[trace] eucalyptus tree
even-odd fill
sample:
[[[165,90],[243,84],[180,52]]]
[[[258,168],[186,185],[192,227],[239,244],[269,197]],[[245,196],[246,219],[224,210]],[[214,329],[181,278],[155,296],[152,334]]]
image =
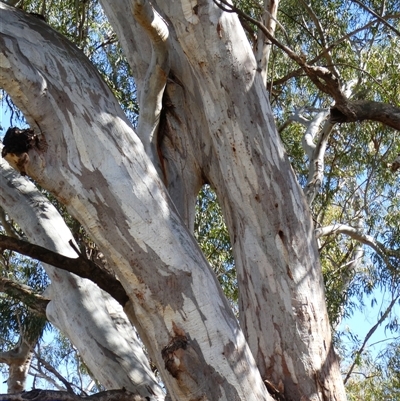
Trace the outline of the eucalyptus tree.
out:
[[[277,24],[277,2],[265,2],[260,11],[250,6],[248,15],[224,2],[154,2],[138,1],[104,2],[100,2],[128,59],[135,81],[141,110],[136,132],[92,64],[76,48],[42,22],[6,6],[1,5],[1,84],[24,114],[36,137],[19,153],[5,147],[4,153],[13,165],[55,196],[84,227],[101,249],[129,297],[123,308],[140,334],[173,399],[271,399],[269,393],[280,394],[287,399],[345,399],[343,385],[332,342],[314,226],[307,202],[316,208],[329,143],[334,123],[366,119],[358,105],[382,106],[391,111],[389,125],[396,126],[398,109],[391,104],[353,101],[343,87],[331,59],[334,52],[330,32],[318,23],[325,16],[328,26],[334,12],[345,10],[343,5],[315,10],[303,4],[310,21],[303,24],[294,12],[282,14],[299,26],[295,49],[274,36]],[[230,236],[237,274],[240,327],[192,235],[196,195],[205,182],[217,192]],[[359,214],[361,201],[356,177],[349,177],[344,196],[356,225],[357,240],[370,241],[382,252],[388,250],[360,232],[365,218]],[[320,239],[339,232],[337,211],[332,203],[321,204],[316,221]],[[315,98],[312,107],[301,105],[295,110],[284,109],[275,94],[289,78],[296,82],[285,85],[282,103],[296,97]],[[283,125],[280,131],[301,181],[305,182],[305,196],[299,186],[274,125],[270,99]],[[302,140],[310,161],[309,178],[305,179],[309,167],[292,154],[300,148],[291,137],[293,131]],[[307,126],[306,132],[284,129],[296,121]],[[300,39],[310,31],[316,43]],[[331,201],[335,192],[329,184],[326,198]],[[375,113],[366,116],[389,124]],[[360,255],[360,246],[352,247],[352,255]],[[323,56],[328,66],[314,65]],[[331,175],[336,185],[342,189],[343,183]],[[324,93],[315,97],[315,86]],[[289,63],[277,49],[290,57]],[[249,35],[245,34],[236,11]],[[80,41],[86,34],[78,30]],[[279,80],[274,73],[285,74]]]
[[[48,319],[70,339],[91,371],[93,376],[107,388],[125,388],[149,399],[162,400],[165,395],[156,380],[138,339],[131,331],[131,326],[117,301],[102,291],[91,281],[45,264],[44,268],[51,281],[45,292],[46,297],[50,302],[45,306]],[[70,247],[73,237],[62,217],[46,197],[39,192],[35,185],[22,177],[5,162],[1,160],[0,165],[1,178],[1,204],[10,219],[17,221],[26,238],[31,242],[73,259],[74,264],[80,263],[76,258],[77,246]],[[32,336],[28,330],[21,334],[17,347],[13,351],[0,355],[9,365],[9,392],[14,393],[23,391],[35,341],[29,341]],[[36,304],[28,299],[27,304]],[[71,391],[74,389],[70,386],[66,388]],[[26,369],[21,369],[21,364]]]

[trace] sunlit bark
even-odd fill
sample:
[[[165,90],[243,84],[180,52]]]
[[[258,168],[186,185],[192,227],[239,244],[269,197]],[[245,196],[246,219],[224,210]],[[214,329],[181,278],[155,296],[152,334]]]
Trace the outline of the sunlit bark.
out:
[[[133,392],[154,401],[163,400],[165,395],[158,385],[142,349],[142,345],[138,340],[121,307],[114,299],[110,300],[97,286],[90,281],[44,263],[45,269],[51,281],[45,295],[51,300],[47,307],[47,318],[70,339],[97,380],[108,389],[124,387]],[[73,237],[61,216],[54,207],[37,189],[30,181],[22,177],[3,160],[0,160],[0,200],[4,209],[13,220],[18,222],[19,226],[31,242],[48,248],[63,255],[76,258],[76,254],[69,242]],[[125,326],[125,332],[121,332],[120,326]],[[30,364],[24,362],[23,367]],[[21,348],[20,353],[26,348]],[[26,368],[23,373],[28,373]]]
[[[215,278],[192,236],[187,230],[174,208],[157,173],[110,91],[84,56],[45,25],[35,21],[34,35],[25,35],[29,22],[17,11],[1,6],[1,83],[25,115],[32,128],[41,133],[40,141],[46,142],[46,150],[32,149],[24,166],[26,173],[55,195],[85,227],[113,265],[132,302],[127,311],[135,323],[161,373],[173,399],[186,399],[265,400],[269,399],[241,330]],[[37,43],[41,43],[40,54],[35,51]]]
[[[3,55],[2,84],[25,114],[31,126],[42,133],[47,145],[47,151],[31,150],[25,171],[60,199],[82,223],[112,262],[131,300],[126,312],[136,324],[174,399],[203,398],[213,400],[260,400],[269,398],[260,376],[282,391],[288,399],[345,400],[344,390],[332,345],[318,255],[309,211],[276,132],[264,82],[258,73],[254,56],[236,16],[222,12],[211,1],[195,5],[188,1],[156,2],[160,13],[168,21],[171,70],[166,89],[165,124],[159,131],[168,139],[166,167],[173,180],[164,180],[166,188],[111,94],[82,55],[53,34],[50,42],[47,28],[38,25],[31,39],[20,33],[21,24],[14,20],[12,28],[4,25],[0,49]],[[180,212],[187,225],[191,226],[195,190],[201,182],[209,182],[217,191],[232,239],[240,291],[241,326],[257,364],[257,369],[244,337],[201,253],[176,211]],[[129,30],[135,53],[141,54],[141,42],[134,40],[135,19],[126,11],[129,1],[102,2],[119,37]],[[40,57],[30,50],[35,47],[30,40],[42,43]],[[185,195],[181,197],[170,182],[177,183]],[[125,38],[122,42],[128,55],[131,42]],[[180,137],[168,134],[178,125]],[[148,42],[143,41],[143,54],[149,54]],[[138,71],[146,72],[148,66],[139,65]],[[180,177],[186,163],[189,173]]]

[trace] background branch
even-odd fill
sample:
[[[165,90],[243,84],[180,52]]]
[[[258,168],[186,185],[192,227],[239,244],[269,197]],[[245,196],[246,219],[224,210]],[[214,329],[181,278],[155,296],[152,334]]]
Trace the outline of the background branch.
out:
[[[33,312],[45,318],[46,316],[46,308],[50,300],[43,296],[34,292],[30,287],[20,283],[14,281],[4,277],[0,277],[0,291],[5,293],[11,297],[16,299],[22,302]]]

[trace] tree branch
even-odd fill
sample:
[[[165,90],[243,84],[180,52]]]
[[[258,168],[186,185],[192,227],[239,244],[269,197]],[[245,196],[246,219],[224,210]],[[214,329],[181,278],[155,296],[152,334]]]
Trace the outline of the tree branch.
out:
[[[152,54],[151,61],[146,74],[144,85],[140,98],[140,109],[137,133],[144,145],[146,152],[159,172],[165,177],[162,161],[158,156],[158,130],[162,108],[162,100],[170,68],[168,43],[169,31],[166,24],[159,15],[146,0],[132,0],[131,5],[133,15],[138,23],[143,27],[152,45]]]
[[[329,137],[332,131],[333,125],[330,121],[325,121],[321,133],[319,140],[315,146],[309,148],[310,155],[309,156],[309,171],[307,183],[304,192],[310,207],[322,184],[324,173],[324,160],[325,152]],[[310,130],[314,130],[314,134],[309,133],[310,136],[315,135],[315,131],[317,131],[322,120],[327,117],[328,113],[325,111],[319,113],[310,126]],[[313,138],[307,141],[311,142]]]
[[[90,396],[82,397],[71,393],[51,390],[44,390],[37,389],[30,391],[17,394],[0,394],[0,401],[76,401],[147,401],[146,398],[136,395],[125,390],[110,390],[98,393]]]
[[[372,248],[387,265],[387,266],[395,270],[395,265],[391,263],[390,258],[393,257],[399,260],[400,256],[399,251],[385,248],[384,245],[377,241],[372,237],[368,235],[363,234],[357,229],[348,225],[342,224],[336,224],[316,229],[315,232],[316,240],[322,236],[333,234],[343,234],[347,235],[363,244],[368,246]]]
[[[361,2],[362,1],[356,0],[351,0],[354,2],[363,8],[363,9],[367,11],[375,17],[386,26],[394,32],[400,37],[400,32],[391,25],[383,18],[378,14]]]
[[[325,57],[325,54],[330,51],[339,44],[360,32],[372,26],[377,23],[378,19],[375,19],[366,24],[365,25],[350,32],[338,39],[332,42],[316,56],[311,60],[309,62],[310,65],[314,64],[322,58]],[[283,84],[288,80],[292,78],[300,75],[303,70],[300,68],[290,72],[284,76],[274,81],[273,84],[274,86]],[[394,14],[388,14],[380,18],[387,19],[395,19],[400,18],[400,13],[396,13]],[[269,87],[273,85],[270,82],[267,86]]]
[[[74,392],[71,383],[62,376],[52,365],[38,355],[38,353],[34,351],[37,362],[39,367],[39,364],[44,367],[47,371],[51,373],[61,382],[62,382],[66,389],[69,394],[74,394]]]
[[[337,77],[340,77],[335,67],[330,50],[327,50],[327,41],[322,27],[319,19],[310,4],[309,4],[304,0],[300,0],[300,2],[305,9],[312,20],[316,28],[321,41],[322,46],[324,51],[322,53],[325,58],[330,69]]]
[[[34,292],[31,288],[27,286],[4,277],[0,277],[0,292],[3,292],[10,296],[10,297],[15,298],[24,303],[31,311],[40,316],[46,318],[46,308],[50,300],[43,296]]]
[[[374,326],[370,329],[365,338],[362,345],[356,353],[356,358],[355,356],[354,361],[346,375],[345,379],[344,380],[344,384],[346,384],[353,370],[357,363],[357,356],[361,355],[368,341],[373,334],[379,326],[388,316],[393,307],[396,303],[399,298],[399,296],[393,298],[391,302],[385,311],[381,316]]]
[[[56,267],[66,270],[83,278],[89,279],[98,285],[102,289],[108,293],[118,301],[123,307],[129,299],[121,283],[115,277],[103,270],[93,262],[79,254],[78,258],[75,259],[64,256],[37,245],[32,244],[28,242],[2,235],[0,235],[0,248],[12,250]],[[70,244],[72,247],[72,240]]]
[[[21,331],[19,340],[13,349],[0,353],[0,363],[4,363],[8,365],[9,375],[7,381],[8,392],[13,393],[18,393],[24,390],[25,387],[29,369],[31,365],[32,355],[33,355],[32,351],[40,336],[46,323],[43,320],[40,330],[37,330],[35,334]]]
[[[257,20],[251,17],[236,7],[230,4],[225,0],[213,0],[217,5],[225,11],[237,13],[241,17],[246,19],[258,27],[271,42],[283,51],[302,68],[318,89],[332,97],[335,101],[335,105],[331,110],[331,123],[363,121],[367,119],[380,122],[400,131],[400,108],[386,104],[368,101],[351,101],[342,93],[339,80],[335,77],[331,71],[324,67],[311,65],[311,63],[307,63],[305,58],[300,56],[287,46],[278,41],[275,37],[271,35],[267,28]],[[324,52],[329,51],[325,48]],[[226,7],[221,6],[222,3]]]
[[[315,229],[315,235],[317,239],[323,236],[334,234],[345,234],[362,243],[369,246],[381,256],[384,256],[384,252],[385,250],[382,245],[376,242],[374,238],[368,235],[365,235],[361,233],[355,228],[348,225],[342,224],[335,224]]]
[[[343,123],[370,120],[377,121],[395,129],[400,131],[400,108],[387,104],[379,102],[365,100],[349,101],[345,100],[353,112],[353,114],[348,114],[344,113],[340,105],[338,104],[331,108],[331,121],[334,123]]]
[[[263,32],[258,28],[256,43],[257,42],[255,54],[257,62],[257,67],[260,74],[265,85],[267,84],[267,77],[269,62],[270,53],[272,48],[270,41],[265,39]],[[278,22],[277,17],[278,7],[279,1],[274,1],[264,0],[263,8],[261,16],[261,20],[266,28],[273,37],[275,35],[276,25],[278,25],[282,30],[287,39],[287,35],[282,25]],[[240,21],[245,21],[242,17]]]

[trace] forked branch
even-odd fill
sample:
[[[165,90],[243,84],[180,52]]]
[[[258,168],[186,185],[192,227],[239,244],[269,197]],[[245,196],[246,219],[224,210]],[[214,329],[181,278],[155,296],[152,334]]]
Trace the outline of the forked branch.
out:
[[[158,172],[162,172],[161,162],[158,158],[158,130],[162,108],[162,100],[170,67],[168,45],[169,30],[165,22],[146,0],[132,0],[131,4],[132,12],[136,20],[143,28],[149,37],[152,47],[152,54],[151,61],[146,74],[144,85],[141,92],[140,99],[140,111],[137,132],[143,143],[147,154],[151,159]]]
[[[331,110],[331,122],[351,122],[367,120],[371,120],[380,122],[393,128],[400,131],[400,108],[387,104],[368,101],[365,100],[356,102],[350,101],[343,93],[341,89],[339,80],[331,71],[324,67],[312,65],[306,61],[306,58],[296,53],[289,47],[283,44],[275,38],[261,22],[249,16],[226,0],[213,0],[223,11],[237,13],[239,17],[247,20],[259,28],[270,42],[282,50],[294,61],[301,67],[318,89],[332,97],[335,101],[335,105]]]

